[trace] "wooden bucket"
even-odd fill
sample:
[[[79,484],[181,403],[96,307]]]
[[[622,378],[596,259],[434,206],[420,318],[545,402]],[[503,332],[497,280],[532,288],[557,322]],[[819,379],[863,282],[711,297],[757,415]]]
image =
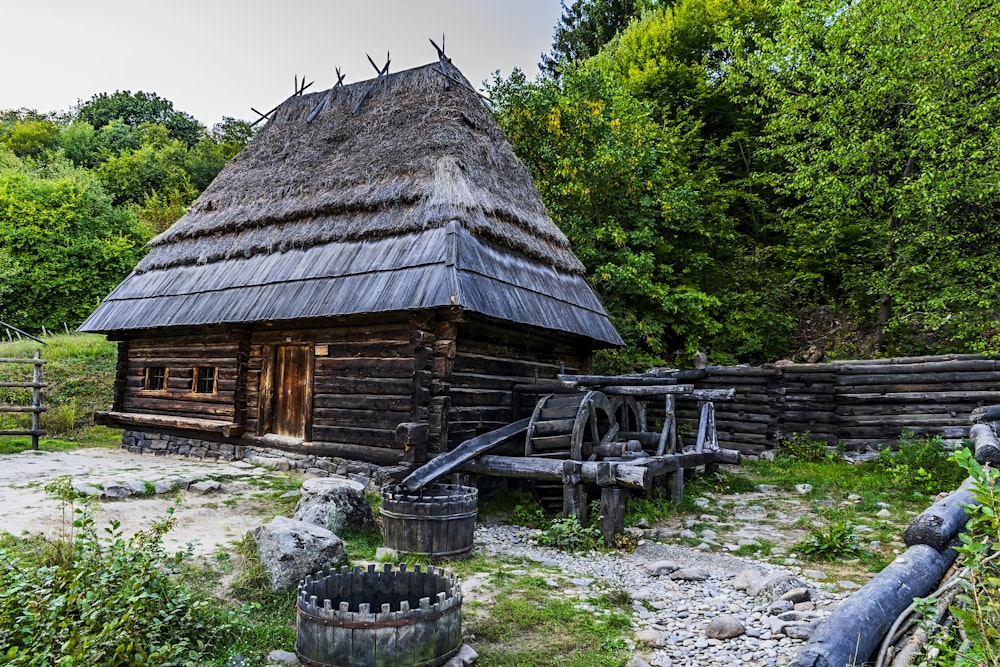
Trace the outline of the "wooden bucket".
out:
[[[407,491],[397,485],[383,488],[380,512],[382,517],[384,545],[401,553],[425,556],[431,559],[456,559],[468,556],[472,552],[477,509],[478,490],[473,487],[450,484],[435,484],[416,492]]]
[[[371,564],[367,570],[342,568],[339,573],[324,576],[321,572],[300,582],[297,600],[297,630],[295,651],[301,663],[311,667],[435,667],[448,661],[461,647],[461,591],[458,579],[430,565],[424,573],[418,565],[411,571],[402,563],[396,571],[388,564],[380,572]]]

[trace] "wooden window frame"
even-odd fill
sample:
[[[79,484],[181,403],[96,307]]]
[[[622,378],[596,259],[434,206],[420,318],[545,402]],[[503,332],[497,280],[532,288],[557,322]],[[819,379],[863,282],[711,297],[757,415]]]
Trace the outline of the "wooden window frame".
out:
[[[218,366],[195,366],[192,370],[192,385],[191,389],[192,393],[205,395],[218,394]],[[200,385],[203,380],[208,381],[209,375],[202,375],[202,371],[211,371],[210,377],[211,379],[211,390],[207,391],[201,390]]]
[[[146,366],[144,372],[144,383],[143,387],[145,391],[160,392],[167,392],[169,375],[169,368],[165,366]],[[162,384],[156,388],[152,386],[154,378],[160,378]],[[162,378],[153,372],[162,369]]]

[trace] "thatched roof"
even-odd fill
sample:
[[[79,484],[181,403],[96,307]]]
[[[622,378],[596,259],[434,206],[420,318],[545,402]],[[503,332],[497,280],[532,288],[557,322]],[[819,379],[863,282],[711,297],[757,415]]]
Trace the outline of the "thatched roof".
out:
[[[435,64],[287,100],[248,147],[231,161],[178,222],[150,242],[151,251],[82,326],[83,330],[104,332],[157,327],[281,320],[454,306],[501,319],[583,335],[605,345],[622,343],[583,276],[583,267],[571,251],[567,239],[547,215],[527,168],[518,160],[485,105],[453,66],[446,79]]]

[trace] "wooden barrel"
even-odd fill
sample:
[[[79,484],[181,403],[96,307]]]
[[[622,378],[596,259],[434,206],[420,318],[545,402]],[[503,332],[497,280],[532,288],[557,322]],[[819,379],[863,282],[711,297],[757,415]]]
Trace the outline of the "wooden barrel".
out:
[[[408,491],[399,486],[388,486],[383,489],[380,511],[382,518],[384,545],[401,553],[425,556],[433,559],[457,559],[470,555],[472,551],[477,510],[477,488],[451,484],[435,484],[414,492]]]
[[[459,582],[452,575],[432,566],[423,572],[419,564],[411,571],[402,563],[396,571],[390,564],[379,572],[373,564],[366,569],[342,567],[339,573],[324,576],[321,572],[300,582],[297,600],[297,630],[295,651],[301,663],[311,667],[434,667],[445,663],[458,652],[462,642],[461,623],[461,591]]]

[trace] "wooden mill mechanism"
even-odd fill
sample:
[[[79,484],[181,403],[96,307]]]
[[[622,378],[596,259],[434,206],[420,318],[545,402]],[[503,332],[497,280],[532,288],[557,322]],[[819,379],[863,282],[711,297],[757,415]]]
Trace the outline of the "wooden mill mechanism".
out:
[[[684,383],[684,370],[634,375],[608,376],[558,375],[559,384],[516,385],[515,413],[525,397],[536,396],[531,416],[470,439],[414,470],[400,485],[414,492],[452,472],[527,479],[543,507],[586,522],[590,499],[600,497],[601,534],[609,545],[623,529],[628,499],[631,493],[668,492],[675,503],[682,502],[684,474],[702,466],[712,473],[720,463],[739,463],[739,451],[719,448],[715,430],[714,401],[733,399],[734,389],[701,390]],[[700,405],[698,427],[692,442],[685,444],[678,432],[675,409],[676,401],[696,401]],[[656,431],[647,429],[651,401],[662,402],[662,426]]]

